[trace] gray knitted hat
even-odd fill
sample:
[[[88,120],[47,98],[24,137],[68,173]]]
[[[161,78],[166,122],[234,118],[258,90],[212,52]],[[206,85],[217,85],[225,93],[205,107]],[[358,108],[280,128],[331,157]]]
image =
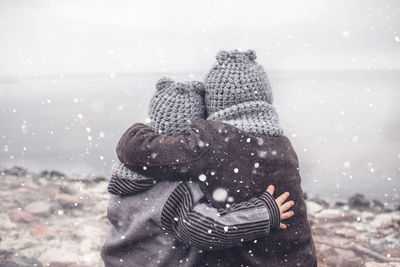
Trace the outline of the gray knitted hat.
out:
[[[196,81],[179,83],[167,78],[161,78],[156,85],[157,90],[151,101],[148,114],[151,121],[150,125],[154,130],[163,135],[175,136],[185,132],[193,121],[200,118],[205,118],[204,90],[204,83]]]
[[[209,120],[218,120],[230,124],[247,132],[277,136],[282,134],[282,130],[279,125],[279,119],[276,111],[272,104],[273,100],[271,87],[267,76],[262,66],[255,61],[256,55],[252,49],[245,52],[235,51],[220,51],[216,57],[217,61],[205,78],[205,101]]]
[[[185,132],[193,121],[201,118],[205,119],[206,113],[205,114],[204,93],[204,83],[197,81],[185,82],[179,83],[167,78],[161,78],[156,85],[156,91],[150,103],[148,114],[150,121],[150,125],[153,130],[163,135],[171,136],[175,136]],[[151,179],[130,170],[122,163],[118,161],[112,168],[112,177],[134,180],[147,180]]]

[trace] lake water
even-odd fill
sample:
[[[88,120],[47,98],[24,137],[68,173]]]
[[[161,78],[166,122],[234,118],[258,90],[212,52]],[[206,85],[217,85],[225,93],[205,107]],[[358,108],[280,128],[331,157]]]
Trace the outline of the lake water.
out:
[[[278,109],[282,126],[286,134],[291,140],[299,156],[303,187],[306,191],[332,200],[345,198],[357,192],[363,193],[369,198],[376,198],[391,204],[399,202],[400,174],[400,71],[270,71],[269,76],[274,90],[274,104]],[[5,167],[20,165],[34,171],[54,169],[70,174],[109,175],[111,166],[115,158],[115,147],[121,135],[132,123],[144,121],[149,101],[155,89],[155,84],[161,73],[133,75],[90,75],[38,77],[0,77],[0,166]],[[174,78],[187,80],[202,79],[204,73],[179,73]]]

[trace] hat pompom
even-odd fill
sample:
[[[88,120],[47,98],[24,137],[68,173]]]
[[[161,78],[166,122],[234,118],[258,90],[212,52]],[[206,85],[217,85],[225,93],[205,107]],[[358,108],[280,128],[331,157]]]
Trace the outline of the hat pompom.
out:
[[[160,79],[159,80],[156,85],[156,89],[159,91],[169,87],[170,85],[174,83],[174,81],[173,80],[166,77],[164,77]]]
[[[248,49],[245,53],[249,59],[249,60],[254,61],[255,61],[256,57],[257,58],[256,54],[254,50],[249,49],[249,51]]]

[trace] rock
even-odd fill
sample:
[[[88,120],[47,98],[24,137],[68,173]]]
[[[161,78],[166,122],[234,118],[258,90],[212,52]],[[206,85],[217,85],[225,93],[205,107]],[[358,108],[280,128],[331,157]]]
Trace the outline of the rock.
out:
[[[43,225],[35,225],[30,227],[30,230],[35,237],[43,237],[55,235],[54,234],[58,231],[54,228],[53,228]]]
[[[11,220],[15,222],[30,223],[34,222],[38,220],[38,218],[27,212],[18,209],[14,209],[9,211],[8,212]]]
[[[400,258],[400,247],[395,247],[387,249],[384,253],[381,253],[386,256],[389,255],[392,257],[395,257]]]
[[[61,193],[55,197],[55,200],[58,201],[59,204],[65,208],[74,208],[79,207],[82,205],[82,201],[79,196],[66,194]]]
[[[315,202],[311,201],[307,201],[306,204],[307,208],[307,212],[310,214],[314,214],[319,212],[324,208],[321,205]]]
[[[386,211],[390,211],[389,209],[385,207],[385,206],[381,201],[374,199],[373,198],[372,203],[370,207],[370,210],[376,213],[379,212]]]
[[[42,192],[45,196],[52,197],[53,197],[59,194],[60,192],[60,187],[56,185],[47,185],[42,188]]]
[[[33,267],[31,266],[39,267],[43,267],[42,263],[36,259],[34,258],[30,258],[20,254],[9,251],[4,250],[0,250],[0,267]]]
[[[370,201],[366,199],[364,195],[362,194],[357,194],[353,196],[349,199],[349,205],[351,208],[360,209],[366,209],[370,207]]]
[[[36,201],[39,199],[38,192],[30,191],[29,189],[29,191],[23,188],[18,190],[20,191],[14,192],[13,199],[14,197],[14,200],[21,208],[26,206],[31,203]]]
[[[55,170],[47,171],[49,170],[45,170],[40,173],[41,178],[42,177],[51,178],[57,178],[64,179],[68,177],[63,173]]]
[[[25,180],[23,183],[23,187],[30,190],[35,191],[39,190],[41,188],[35,183],[31,181],[33,180],[28,179],[30,180]]]
[[[77,193],[77,190],[71,185],[67,185],[69,184],[65,185],[63,183],[60,187],[60,193],[68,194],[69,195],[73,195]]]
[[[370,222],[370,225],[375,228],[386,229],[384,228],[391,227],[398,227],[400,222],[400,213],[393,212],[391,213],[385,213],[377,214],[374,219]]]
[[[335,231],[335,235],[344,236],[342,237],[350,238],[354,238],[359,234],[355,229],[351,228],[340,228]]]
[[[338,210],[334,209],[325,209],[318,213],[314,216],[321,222],[329,223],[348,222],[353,222],[357,221],[357,216],[352,213],[347,213],[349,212],[344,213]]]
[[[328,208],[329,207],[329,203],[325,200],[317,196],[314,197],[309,200],[312,201],[324,207],[324,208]]]
[[[50,204],[47,202],[41,201],[37,201],[31,203],[26,206],[25,206],[24,210],[34,215],[43,216],[49,216],[51,212],[50,208]]]
[[[27,172],[28,171],[24,168],[19,166],[14,166],[13,168],[9,169],[5,169],[3,172],[4,174],[9,175],[20,177],[22,177],[26,176]]]
[[[9,216],[6,214],[0,214],[0,223],[1,221],[0,229],[2,229],[9,230],[17,227],[17,224],[11,221]]]
[[[39,258],[44,265],[47,266],[53,266],[57,267],[66,266],[70,266],[73,264],[80,264],[80,262],[85,256],[86,255],[81,255],[72,251],[70,251],[60,248],[51,248],[47,250],[39,257]],[[71,260],[75,260],[72,263]]]
[[[326,255],[325,260],[328,265],[328,266],[332,266],[349,267],[357,266],[357,262],[359,263],[363,260],[355,255],[354,251],[335,248],[334,248],[329,251],[328,255]]]
[[[49,178],[60,174],[47,172],[47,177],[34,176],[35,178],[29,177],[29,172],[24,178],[11,175],[0,176],[0,247],[9,251],[2,256],[0,252],[0,267],[7,266],[26,266],[19,264],[22,262],[9,257],[15,254],[22,259],[22,255],[36,259],[37,263],[28,261],[27,266],[42,266],[97,267],[103,266],[99,251],[110,228],[110,222],[105,216],[109,195],[107,191],[107,181],[85,183],[80,180]],[[47,216],[49,208],[51,213]]]
[[[318,225],[314,227],[312,227],[312,231],[313,235],[319,235],[327,237],[331,236],[332,234],[331,230],[329,228],[321,226],[322,225]]]
[[[372,238],[369,240],[369,244],[372,250],[378,253],[383,253],[385,251],[386,241],[383,239],[376,239]]]
[[[336,248],[334,248],[334,250],[337,255],[341,255],[342,257],[346,259],[350,259],[354,257],[355,257],[356,254],[351,250],[347,250]]]
[[[90,180],[97,183],[98,182],[106,181],[107,179],[105,177],[101,176],[97,176],[92,179]]]
[[[2,249],[0,249],[0,260],[1,260],[12,257],[12,256],[14,253],[14,252]]]
[[[13,202],[9,201],[3,201],[2,203],[1,201],[1,206],[2,206],[7,210],[15,208],[17,208],[17,204],[16,203],[12,201]]]
[[[342,207],[346,205],[347,205],[347,203],[343,201],[339,201],[335,202],[335,207]]]
[[[399,267],[400,264],[395,262],[380,263],[376,262],[366,262],[365,265],[365,267]]]

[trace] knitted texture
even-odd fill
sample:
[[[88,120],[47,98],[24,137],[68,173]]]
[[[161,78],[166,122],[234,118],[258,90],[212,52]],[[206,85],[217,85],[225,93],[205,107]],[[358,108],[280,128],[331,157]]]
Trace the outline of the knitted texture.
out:
[[[205,118],[205,109],[203,97],[204,93],[204,84],[198,81],[179,83],[166,78],[162,78],[157,84],[157,91],[151,101],[148,115],[151,120],[150,126],[157,132],[163,135],[174,136],[184,133],[193,121],[199,118]]]
[[[270,104],[264,101],[251,101],[229,107],[214,113],[209,116],[207,120],[220,121],[229,124],[245,131],[246,132],[254,134],[263,134],[273,136],[279,136],[283,134],[283,130],[280,128],[278,115],[274,107]]]
[[[155,131],[163,135],[170,136],[175,136],[185,132],[193,121],[201,118],[205,119],[205,106],[203,97],[204,95],[204,84],[198,81],[182,82],[174,82],[173,80],[166,78],[161,78],[156,85],[156,91],[150,103],[148,114],[150,118],[150,127]],[[122,178],[130,180],[145,180],[150,178],[148,178],[133,172],[118,161],[112,168],[112,178]]]
[[[262,100],[272,104],[272,93],[270,84],[266,74],[262,66],[256,63],[256,54],[252,49],[245,52],[235,51],[220,51],[216,57],[217,61],[205,78],[205,101],[208,113],[212,113],[227,108],[234,105],[249,101],[255,101]]]
[[[275,109],[272,105],[273,100],[272,91],[267,75],[262,66],[255,61],[256,55],[252,49],[245,52],[235,51],[220,51],[216,57],[217,61],[205,78],[205,100],[207,111],[209,115],[208,119],[221,121],[230,124],[247,132],[251,133],[278,136],[284,134],[279,125],[279,120],[278,115]]]

